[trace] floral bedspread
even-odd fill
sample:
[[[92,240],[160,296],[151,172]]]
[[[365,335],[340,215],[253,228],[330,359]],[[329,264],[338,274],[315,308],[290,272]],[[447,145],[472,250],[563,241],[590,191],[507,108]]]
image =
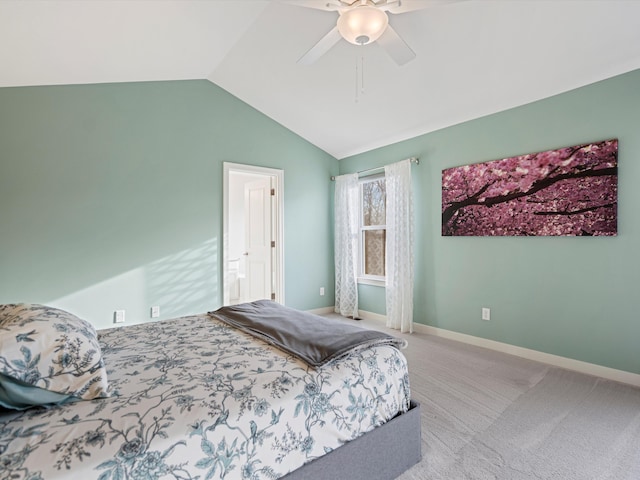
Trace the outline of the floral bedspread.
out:
[[[47,409],[35,408],[24,411],[0,411],[0,480],[17,479],[39,480],[68,478],[109,480],[142,479],[275,479],[361,435],[409,408],[409,384],[406,360],[396,348],[386,345],[358,352],[342,361],[319,369],[314,369],[270,346],[204,315],[99,331],[99,339],[107,368],[110,398],[75,402]]]

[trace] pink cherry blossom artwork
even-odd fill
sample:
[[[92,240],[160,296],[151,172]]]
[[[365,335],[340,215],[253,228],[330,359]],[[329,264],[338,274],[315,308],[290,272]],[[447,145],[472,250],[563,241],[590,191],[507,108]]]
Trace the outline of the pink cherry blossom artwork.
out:
[[[446,169],[442,173],[442,236],[617,236],[617,163],[618,139],[604,141]]]

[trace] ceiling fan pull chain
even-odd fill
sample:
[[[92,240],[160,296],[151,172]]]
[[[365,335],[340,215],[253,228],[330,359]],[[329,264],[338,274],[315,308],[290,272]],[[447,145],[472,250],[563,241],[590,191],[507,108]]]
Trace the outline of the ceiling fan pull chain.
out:
[[[362,56],[361,59],[361,93],[363,94],[365,93],[364,80],[364,56]]]
[[[358,86],[359,80],[358,61],[356,58],[355,71],[355,103],[359,103],[359,84]]]
[[[361,95],[365,94],[364,81],[364,56],[361,56],[360,59],[356,58],[355,73],[356,73],[355,78],[355,103],[359,103],[360,94]]]

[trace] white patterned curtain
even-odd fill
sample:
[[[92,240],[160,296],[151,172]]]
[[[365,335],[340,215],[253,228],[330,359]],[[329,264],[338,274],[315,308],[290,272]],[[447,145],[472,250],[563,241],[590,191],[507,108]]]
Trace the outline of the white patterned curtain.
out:
[[[334,207],[335,226],[334,231],[335,267],[335,311],[343,316],[351,316],[355,318],[358,316],[357,261],[358,251],[359,207],[359,187],[357,174],[347,174],[336,177]]]
[[[414,239],[413,212],[413,198],[411,180],[411,160],[404,160],[385,167],[386,191],[386,302],[387,326],[394,329],[398,329],[402,332],[413,332],[413,326]]]

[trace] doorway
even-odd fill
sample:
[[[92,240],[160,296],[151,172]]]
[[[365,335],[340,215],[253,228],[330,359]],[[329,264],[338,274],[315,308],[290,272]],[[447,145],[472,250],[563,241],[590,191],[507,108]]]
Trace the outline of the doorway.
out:
[[[283,170],[224,162],[223,183],[223,305],[230,305],[267,298],[284,304],[283,251]]]

